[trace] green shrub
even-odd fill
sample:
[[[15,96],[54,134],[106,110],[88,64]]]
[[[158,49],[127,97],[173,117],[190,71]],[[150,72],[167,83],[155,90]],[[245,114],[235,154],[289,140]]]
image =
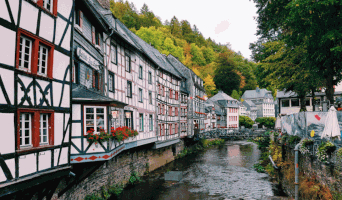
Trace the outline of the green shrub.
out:
[[[239,125],[240,127],[243,126],[247,128],[252,128],[252,127],[254,123],[254,121],[250,118],[247,116],[239,116]]]
[[[274,117],[259,117],[261,118],[257,118],[255,121],[260,124],[263,125],[268,128],[273,129],[275,125],[276,118]]]
[[[141,182],[141,179],[136,171],[133,171],[131,174],[129,181],[129,184],[133,185],[139,182]]]
[[[110,194],[117,196],[121,194],[123,190],[123,185],[121,184],[115,184],[111,186],[108,191]]]
[[[257,163],[259,164],[254,164],[253,167],[256,171],[260,173],[264,173],[265,171],[265,169],[261,164]]]
[[[91,195],[87,195],[85,198],[85,200],[104,200],[102,197],[97,194],[93,194]]]
[[[292,135],[288,137],[288,144],[296,144],[302,139],[298,136],[294,136]]]

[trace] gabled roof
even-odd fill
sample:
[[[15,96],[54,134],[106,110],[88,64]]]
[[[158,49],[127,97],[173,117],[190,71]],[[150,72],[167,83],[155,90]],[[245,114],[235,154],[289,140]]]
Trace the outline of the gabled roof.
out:
[[[217,94],[210,98],[211,101],[226,100],[232,100],[237,101],[237,100],[231,97],[222,91],[219,91]]]
[[[255,104],[250,100],[245,100],[241,103],[243,104],[247,107],[247,111],[256,110],[257,110],[257,108]]]
[[[241,98],[245,99],[244,100],[248,99],[265,98],[272,98],[272,93],[266,89],[261,89],[257,88],[256,90],[246,90],[242,96]]]

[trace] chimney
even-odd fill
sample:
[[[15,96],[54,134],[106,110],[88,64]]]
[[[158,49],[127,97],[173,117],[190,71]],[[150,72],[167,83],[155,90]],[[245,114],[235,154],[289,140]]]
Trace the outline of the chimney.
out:
[[[111,10],[110,9],[110,0],[97,0],[101,6],[105,9]]]

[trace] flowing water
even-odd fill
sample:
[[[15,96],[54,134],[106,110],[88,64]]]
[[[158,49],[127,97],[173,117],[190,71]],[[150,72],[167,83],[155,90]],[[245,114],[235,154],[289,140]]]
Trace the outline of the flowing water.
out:
[[[209,149],[201,153],[184,157],[173,162],[151,173],[145,178],[143,182],[129,188],[125,189],[118,199],[123,200],[134,200],[138,199],[147,200],[162,200],[215,199],[265,199],[265,196],[273,196],[278,195],[282,192],[278,190],[276,185],[271,182],[269,176],[264,173],[258,173],[251,167],[257,163],[260,156],[260,152],[255,144],[244,141],[227,141],[224,146]],[[164,181],[164,173],[168,171],[183,171],[183,179],[179,182]]]

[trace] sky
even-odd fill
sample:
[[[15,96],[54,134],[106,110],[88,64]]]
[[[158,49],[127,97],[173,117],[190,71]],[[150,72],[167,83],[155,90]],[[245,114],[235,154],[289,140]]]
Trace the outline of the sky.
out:
[[[257,38],[256,34],[257,24],[253,17],[257,16],[256,11],[258,10],[252,0],[212,0],[208,1],[184,0],[175,0],[171,1],[157,0],[127,0],[134,3],[139,12],[144,3],[146,3],[151,11],[153,11],[155,15],[159,17],[163,23],[167,20],[171,21],[172,17],[176,16],[179,21],[184,20],[188,20],[193,27],[194,23],[205,38],[211,38],[217,42],[223,44],[230,43],[232,50],[237,52],[240,51],[244,57],[250,59],[251,53],[249,49],[249,44],[255,42]]]

